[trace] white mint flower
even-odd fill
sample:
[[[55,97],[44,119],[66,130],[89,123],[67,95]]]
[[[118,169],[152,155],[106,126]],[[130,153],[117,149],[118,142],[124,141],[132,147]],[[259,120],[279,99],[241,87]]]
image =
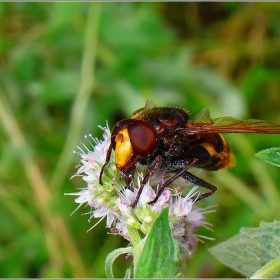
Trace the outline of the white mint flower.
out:
[[[104,185],[99,185],[99,176],[101,168],[105,162],[106,152],[109,146],[111,134],[109,128],[107,127],[102,128],[104,132],[103,136],[104,140],[100,141],[90,135],[85,137],[93,150],[89,150],[87,146],[81,141],[81,147],[78,147],[81,158],[80,166],[74,176],[82,176],[82,179],[87,183],[87,187],[76,193],[72,193],[67,195],[75,195],[79,197],[75,199],[75,202],[79,204],[79,207],[84,204],[89,205],[92,209],[88,214],[90,215],[89,220],[93,217],[103,219],[107,216],[106,227],[110,228],[117,219],[118,217],[117,208],[114,201],[118,198],[118,191],[115,186],[112,185],[113,181],[117,181],[114,183],[122,183],[115,180],[119,175],[114,165],[108,166],[108,171],[104,175]]]
[[[86,137],[88,144],[86,145],[82,142],[78,148],[81,159],[78,170],[74,176],[80,176],[86,182],[87,186],[76,193],[67,194],[77,196],[75,202],[80,205],[76,209],[85,204],[89,206],[91,210],[87,213],[90,221],[93,218],[106,219],[106,227],[111,229],[111,233],[121,235],[126,239],[130,241],[130,237],[128,227],[135,228],[145,235],[149,233],[153,222],[163,208],[169,207],[169,220],[173,235],[179,244],[189,252],[194,246],[197,239],[195,233],[198,227],[202,226],[207,227],[205,220],[203,209],[195,206],[196,197],[198,196],[197,187],[194,187],[187,196],[183,197],[177,190],[180,185],[184,187],[189,184],[180,177],[172,183],[172,187],[176,186],[178,188],[167,188],[162,192],[157,201],[153,204],[148,203],[156,198],[157,190],[164,184],[162,183],[172,177],[173,173],[155,169],[149,180],[144,186],[138,202],[134,208],[131,207],[135,200],[143,179],[143,174],[146,174],[147,166],[138,165],[133,180],[134,184],[128,188],[122,179],[114,163],[114,152],[112,153],[110,162],[106,168],[103,175],[103,185],[99,184],[100,171],[106,160],[106,155],[111,139],[110,131],[108,127],[103,128],[103,141],[98,140],[90,135]]]

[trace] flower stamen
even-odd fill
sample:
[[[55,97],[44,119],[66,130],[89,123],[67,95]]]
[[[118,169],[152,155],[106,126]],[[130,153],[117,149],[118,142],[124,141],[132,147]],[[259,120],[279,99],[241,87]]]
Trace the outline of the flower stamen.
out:
[[[105,217],[104,215],[102,218],[100,218],[98,222],[93,226],[86,231],[87,233],[97,226]]]

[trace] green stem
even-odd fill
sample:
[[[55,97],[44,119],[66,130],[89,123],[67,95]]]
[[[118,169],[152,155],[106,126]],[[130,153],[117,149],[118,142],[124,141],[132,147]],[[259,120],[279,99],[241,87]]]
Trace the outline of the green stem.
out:
[[[134,274],[135,276],[136,267],[144,245],[143,246],[144,243],[139,234],[138,230],[132,227],[128,226],[127,227],[131,240],[132,246],[125,248],[120,248],[115,250],[108,255],[105,261],[105,273],[108,278],[113,278],[113,271],[112,267],[114,262],[116,258],[122,254],[133,253],[133,266]],[[129,275],[130,271],[127,271],[126,276]]]
[[[133,262],[134,276],[135,276],[137,264],[144,246],[144,242],[140,235],[139,234],[138,230],[132,227],[128,226],[127,227],[131,240],[132,245],[133,249]]]
[[[276,273],[280,271],[280,258],[278,258],[276,259],[271,261],[266,264],[253,274],[250,279],[258,279],[269,278],[276,274]]]
[[[132,247],[128,247],[124,248],[120,248],[115,250],[108,254],[108,255],[105,261],[105,273],[107,278],[114,278],[113,271],[113,264],[116,258],[123,254],[127,254],[132,252]]]

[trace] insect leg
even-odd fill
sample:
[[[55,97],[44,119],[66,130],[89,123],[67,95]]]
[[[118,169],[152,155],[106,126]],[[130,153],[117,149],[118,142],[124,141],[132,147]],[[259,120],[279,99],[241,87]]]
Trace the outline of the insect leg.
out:
[[[141,185],[139,189],[136,197],[134,202],[130,205],[133,208],[135,208],[139,200],[141,194],[143,190],[144,186],[147,182],[156,166],[159,161],[160,161],[161,157],[159,154],[155,159],[151,166],[149,168],[144,178],[141,183]]]
[[[208,183],[201,179],[186,171],[182,176],[184,178],[194,184],[208,189],[210,190],[209,192],[202,194],[201,194],[194,200],[198,201],[203,199],[213,194],[217,189],[217,188],[209,183]]]
[[[112,146],[110,143],[110,145],[107,152],[106,156],[106,160],[104,164],[101,169],[101,171],[99,177],[99,184],[102,185],[103,185],[102,178],[103,172],[104,174],[105,167],[109,164],[112,150]]]
[[[149,204],[152,204],[156,202],[161,194],[167,186],[168,186],[179,177],[184,175],[187,171],[191,166],[195,165],[198,160],[196,159],[191,159],[186,161],[186,164],[184,168],[165,182],[164,183],[159,190],[154,200],[150,201]]]

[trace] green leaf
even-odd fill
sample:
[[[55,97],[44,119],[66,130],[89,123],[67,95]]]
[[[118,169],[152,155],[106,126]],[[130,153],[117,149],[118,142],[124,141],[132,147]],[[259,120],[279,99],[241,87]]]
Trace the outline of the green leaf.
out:
[[[280,148],[273,147],[275,148],[271,148],[263,150],[257,153],[256,152],[256,156],[269,163],[276,166],[280,167]]]
[[[259,228],[242,228],[238,234],[224,242],[221,243],[209,249],[211,254],[215,256],[220,262],[246,276],[249,277],[256,271],[269,262],[279,257],[280,245],[280,221],[274,221],[273,223],[261,222]]]
[[[176,260],[176,255],[177,251],[173,240],[168,218],[168,208],[164,208],[156,219],[153,224],[150,232],[147,237],[142,253],[140,257],[137,265],[136,274],[135,278],[174,278],[177,264]]]

